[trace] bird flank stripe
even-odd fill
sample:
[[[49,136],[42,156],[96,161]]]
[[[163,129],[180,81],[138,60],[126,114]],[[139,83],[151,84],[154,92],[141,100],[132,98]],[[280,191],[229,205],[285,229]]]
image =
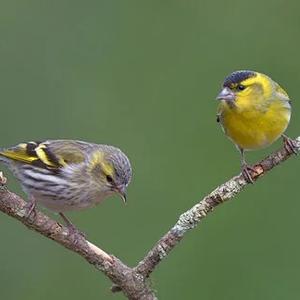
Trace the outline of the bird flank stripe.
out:
[[[34,170],[27,170],[24,172],[24,176],[30,176],[30,177],[35,179],[36,180],[45,181],[58,184],[58,185],[63,184],[63,185],[68,183],[67,182],[65,179],[58,177],[60,176],[54,175],[49,175],[38,173],[37,170],[33,171]]]

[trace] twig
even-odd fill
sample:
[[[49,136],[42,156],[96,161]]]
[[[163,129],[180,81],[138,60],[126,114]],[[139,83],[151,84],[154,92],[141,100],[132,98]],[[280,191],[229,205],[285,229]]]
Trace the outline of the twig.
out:
[[[205,216],[220,204],[235,197],[240,192],[241,192],[248,183],[241,174],[232,178],[228,181],[218,187],[189,210],[182,214],[177,222],[157,243],[137,266],[135,270],[147,278],[150,275],[163,258],[165,258],[169,253],[179,242],[183,237],[186,232],[196,227]],[[254,165],[255,172],[251,174],[254,180],[255,181],[264,175],[273,168],[293,155],[292,152],[283,147],[283,148],[270,155],[260,162]],[[300,148],[300,136],[294,142],[298,152]]]
[[[0,172],[0,210],[23,223],[24,225],[53,240],[72,251],[80,255],[96,268],[104,273],[114,284],[112,291],[122,291],[128,299],[135,300],[153,300],[157,299],[153,291],[147,283],[147,279],[157,266],[179,242],[187,231],[196,227],[203,218],[216,207],[223,202],[233,198],[237,194],[248,184],[241,174],[234,177],[214,190],[201,201],[189,210],[181,215],[176,224],[164,235],[135,268],[131,268],[126,265],[117,258],[108,254],[104,251],[88,241],[83,237],[77,236],[75,240],[73,233],[64,226],[51,219],[40,211],[36,212],[35,216],[30,219],[26,218],[24,209],[26,202],[21,198],[15,194],[7,190],[5,185],[6,180]],[[255,180],[263,176],[270,170],[291,156],[292,154],[283,147],[254,166],[256,172],[251,174]],[[300,136],[295,140],[295,144],[299,152],[300,146]]]

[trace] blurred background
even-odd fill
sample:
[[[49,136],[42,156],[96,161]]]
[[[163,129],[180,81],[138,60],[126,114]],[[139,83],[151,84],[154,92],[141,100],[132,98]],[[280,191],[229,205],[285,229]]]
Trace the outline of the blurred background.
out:
[[[10,146],[22,141],[65,138],[112,144],[120,147],[130,157],[134,171],[134,177],[128,191],[127,207],[116,197],[93,209],[67,215],[96,244],[133,267],[163,234],[176,222],[178,216],[223,182],[239,172],[239,154],[216,123],[216,95],[225,76],[236,69],[252,69],[267,73],[287,90],[294,101],[292,121],[286,134],[292,137],[300,135],[299,126],[300,113],[299,2],[278,0],[260,1],[158,1],[122,0],[80,1],[2,0],[0,4],[0,44],[1,146]],[[299,177],[300,159],[292,158],[237,196],[234,200],[223,205],[206,218],[198,228],[189,233],[182,242],[157,269],[152,277],[152,284],[160,299],[196,299],[225,300],[298,299],[300,294]],[[124,299],[123,294],[113,295],[109,290],[111,282],[81,258],[49,240],[29,230],[8,216],[0,214],[0,282],[1,298],[7,300],[24,299]],[[278,142],[270,148],[247,154],[248,162],[254,162],[279,147],[282,143]],[[21,188],[2,165],[8,179],[10,189],[22,195]],[[43,210],[56,218],[51,212]]]

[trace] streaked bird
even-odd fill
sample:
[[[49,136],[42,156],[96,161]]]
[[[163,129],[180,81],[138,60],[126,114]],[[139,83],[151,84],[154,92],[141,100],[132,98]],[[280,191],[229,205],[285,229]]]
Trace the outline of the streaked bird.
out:
[[[132,172],[130,162],[126,155],[119,149],[115,147],[107,145],[102,145],[72,140],[48,140],[43,142],[34,142],[22,143],[10,148],[0,150],[0,160],[7,164],[7,165],[20,182],[24,191],[29,195],[29,201],[27,206],[28,212],[28,216],[35,210],[36,203],[40,203],[44,206],[60,214],[69,226],[73,226],[63,213],[68,211],[85,209],[96,205],[109,196],[116,194],[120,195],[124,202],[126,202],[126,190],[131,180]]]

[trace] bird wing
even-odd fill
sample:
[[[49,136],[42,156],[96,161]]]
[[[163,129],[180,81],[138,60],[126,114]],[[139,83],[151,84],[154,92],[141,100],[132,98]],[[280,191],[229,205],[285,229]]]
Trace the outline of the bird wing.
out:
[[[288,95],[286,91],[277,83],[275,81],[275,89],[277,93],[277,94],[280,98],[281,99],[285,101],[288,101],[290,104],[291,100]]]
[[[84,161],[85,158],[84,151],[86,147],[87,149],[89,144],[82,142],[71,141],[63,140],[51,140],[43,142],[31,142],[18,144],[17,146],[0,151],[0,155],[4,157],[12,160],[35,165],[45,168],[49,169],[58,169],[65,166],[69,164],[76,164]]]

